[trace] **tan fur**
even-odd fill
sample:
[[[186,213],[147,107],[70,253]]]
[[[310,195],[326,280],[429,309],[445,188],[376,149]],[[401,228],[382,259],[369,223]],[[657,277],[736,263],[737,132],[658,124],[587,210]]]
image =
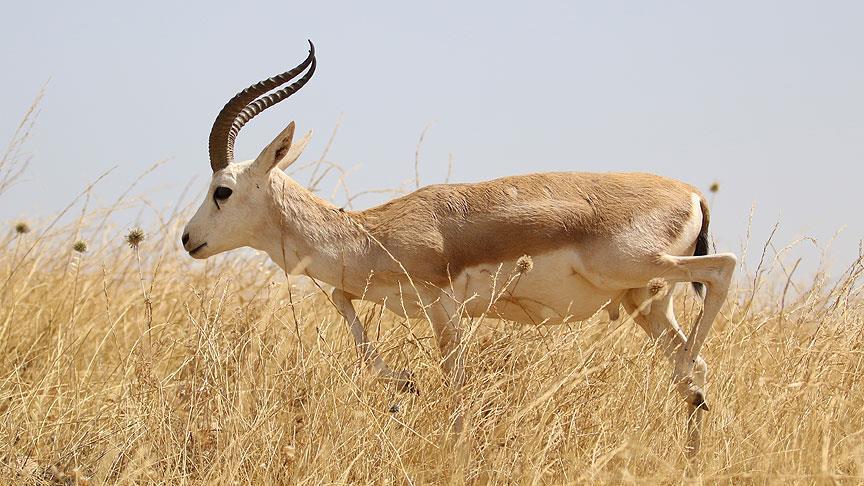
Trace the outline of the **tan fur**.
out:
[[[692,210],[691,195],[698,190],[680,182],[648,174],[548,173],[508,177],[474,184],[432,185],[374,208],[351,215],[391,251],[416,278],[442,286],[466,268],[480,264],[506,262],[525,254],[536,255],[574,244],[587,244],[600,240],[611,242],[634,229],[643,234],[644,254],[661,253],[678,237]]]
[[[430,321],[442,354],[442,365],[456,387],[464,380],[464,348],[459,319],[487,314],[529,324],[546,324],[585,319],[605,307],[611,318],[617,318],[619,305],[642,312],[637,320],[653,338],[661,326],[674,330],[673,321],[657,312],[655,303],[639,304],[650,282],[701,282],[707,287],[703,312],[686,338],[682,337],[664,350],[674,364],[673,378],[696,416],[706,407],[703,389],[706,370],[698,354],[726,296],[737,259],[731,254],[692,256],[700,237],[704,241],[708,218],[706,199],[691,185],[649,174],[625,173],[554,173],[521,175],[472,184],[432,185],[365,211],[343,211],[306,190],[281,171],[296,159],[308,140],[308,136],[292,151],[293,122],[253,161],[232,164],[214,174],[204,202],[184,231],[184,246],[194,258],[203,258],[247,245],[265,252],[286,271],[298,271],[333,285],[332,299],[349,326],[364,360],[380,377],[397,381],[403,389],[410,389],[410,374],[394,372],[383,362],[351,303],[360,298],[380,303],[406,317],[422,316]],[[520,274],[513,288],[501,288],[523,254],[531,256],[534,269]],[[217,207],[211,197],[217,187],[228,187],[234,193]]]

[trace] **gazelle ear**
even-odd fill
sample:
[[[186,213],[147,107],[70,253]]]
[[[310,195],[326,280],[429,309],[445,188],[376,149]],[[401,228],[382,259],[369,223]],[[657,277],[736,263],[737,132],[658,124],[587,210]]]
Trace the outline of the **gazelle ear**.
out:
[[[302,139],[292,143],[290,148],[283,158],[277,163],[277,167],[281,170],[284,170],[296,161],[305,149],[312,137],[314,131],[309,130]]]
[[[292,121],[259,155],[255,160],[254,164],[258,170],[266,174],[275,167],[289,153],[292,143],[295,127],[295,123]]]

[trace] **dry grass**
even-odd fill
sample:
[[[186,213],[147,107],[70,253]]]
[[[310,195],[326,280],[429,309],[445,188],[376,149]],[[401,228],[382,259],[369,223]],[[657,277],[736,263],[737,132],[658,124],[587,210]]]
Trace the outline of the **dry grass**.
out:
[[[358,372],[357,356],[344,323],[319,289],[303,281],[289,282],[265,257],[240,252],[198,264],[178,250],[181,220],[175,217],[130,249],[122,231],[108,227],[95,235],[86,229],[104,216],[93,212],[65,228],[17,234],[11,226],[0,244],[0,459],[4,476],[26,481],[72,480],[76,475],[103,482],[187,481],[204,483],[293,482],[509,482],[680,481],[684,476],[682,403],[669,387],[670,368],[629,319],[611,323],[604,318],[553,328],[523,328],[491,320],[470,323],[476,330],[469,352],[469,382],[463,395],[472,418],[462,442],[444,441],[453,395],[438,369],[438,356],[426,322],[407,322],[371,306],[364,307],[370,330],[395,366],[410,368],[418,377],[422,395],[398,395]],[[862,316],[859,260],[835,287],[820,279],[799,294],[769,272],[735,290],[708,342],[706,357],[712,370],[708,390],[712,404],[697,473],[706,480],[801,480],[864,478]],[[699,306],[691,296],[681,296],[678,305],[688,323]],[[89,233],[86,249],[76,242]]]
[[[627,317],[612,323],[603,317],[553,328],[524,328],[485,318],[467,323],[474,334],[468,353],[468,383],[460,397],[470,417],[462,439],[447,438],[449,412],[458,397],[445,384],[427,322],[403,320],[368,304],[361,309],[370,331],[393,366],[413,370],[423,394],[399,395],[359,371],[357,355],[344,323],[321,291],[306,280],[289,279],[263,256],[240,251],[201,263],[190,260],[178,246],[182,216],[170,215],[146,234],[134,235],[105,223],[120,203],[104,211],[84,210],[69,226],[31,224],[31,232],[17,232],[12,224],[0,241],[0,478],[20,483],[143,483],[150,482],[218,484],[377,483],[509,483],[680,482],[688,479],[684,453],[684,406],[670,386],[671,368]],[[864,367],[864,311],[859,278],[864,269],[859,258],[838,281],[818,275],[807,289],[791,284],[785,268],[767,255],[758,269],[741,277],[710,337],[705,354],[711,370],[707,392],[713,410],[707,414],[702,452],[688,478],[713,482],[864,482],[864,397],[860,377]],[[676,303],[683,322],[692,322],[699,302],[683,293]]]

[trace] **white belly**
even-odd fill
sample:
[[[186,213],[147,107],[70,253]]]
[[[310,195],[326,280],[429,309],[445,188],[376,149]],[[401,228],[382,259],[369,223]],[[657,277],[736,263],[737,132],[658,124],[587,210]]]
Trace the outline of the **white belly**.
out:
[[[484,265],[468,268],[454,280],[453,285],[457,299],[466,302],[465,308],[468,316],[477,317],[485,313],[492,317],[498,317],[527,324],[558,324],[564,321],[577,321],[589,318],[608,302],[618,296],[623,290],[604,286],[601,277],[588,274],[578,252],[569,249],[552,252],[532,257],[533,269],[520,274],[516,269],[517,261],[509,261],[499,265]]]
[[[393,312],[404,317],[423,317],[424,313],[417,300],[429,305],[437,301],[457,301],[447,308],[462,308],[463,317],[478,317],[483,316],[506,319],[524,324],[559,324],[565,321],[577,321],[589,318],[611,300],[616,300],[626,288],[607,281],[605,277],[587,269],[598,265],[586,265],[578,251],[574,249],[563,249],[532,257],[532,270],[520,274],[516,269],[516,260],[497,265],[480,265],[468,268],[453,279],[451,287],[441,290],[420,282],[414,282],[414,286],[404,280],[401,286],[381,282],[369,286],[361,293],[354,294],[366,300],[380,303]]]

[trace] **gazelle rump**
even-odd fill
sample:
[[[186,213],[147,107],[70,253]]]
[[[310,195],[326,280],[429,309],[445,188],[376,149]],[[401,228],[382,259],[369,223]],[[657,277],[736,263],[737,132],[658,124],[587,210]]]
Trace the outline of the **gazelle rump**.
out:
[[[233,162],[233,143],[241,127],[255,115],[296,92],[311,78],[317,64],[311,42],[309,57],[295,69],[247,88],[227,103],[214,123],[210,138],[212,180],[202,205],[184,229],[183,246],[196,259],[245,246],[261,250],[286,271],[301,269],[306,275],[332,285],[332,300],[346,320],[364,361],[380,376],[410,390],[410,375],[391,371],[370,341],[352,303],[360,299],[380,303],[399,315],[429,319],[441,352],[443,369],[456,388],[464,382],[464,347],[459,320],[484,314],[533,325],[586,319],[604,306],[614,320],[622,305],[672,362],[674,382],[689,405],[690,451],[698,448],[700,416],[707,407],[703,390],[708,368],[699,354],[728,291],[737,259],[731,254],[707,255],[708,208],[704,197],[691,185],[649,174],[547,173],[507,177],[479,183],[432,185],[365,211],[344,211],[314,195],[281,171],[298,158],[312,133],[295,143],[293,121],[253,161]],[[705,285],[703,311],[687,335],[677,323],[671,303],[674,285],[687,281]],[[523,255],[529,256],[534,267],[508,282],[506,278]],[[669,290],[654,296],[649,287],[660,279],[668,284]],[[288,87],[267,95],[305,72],[303,76]]]

